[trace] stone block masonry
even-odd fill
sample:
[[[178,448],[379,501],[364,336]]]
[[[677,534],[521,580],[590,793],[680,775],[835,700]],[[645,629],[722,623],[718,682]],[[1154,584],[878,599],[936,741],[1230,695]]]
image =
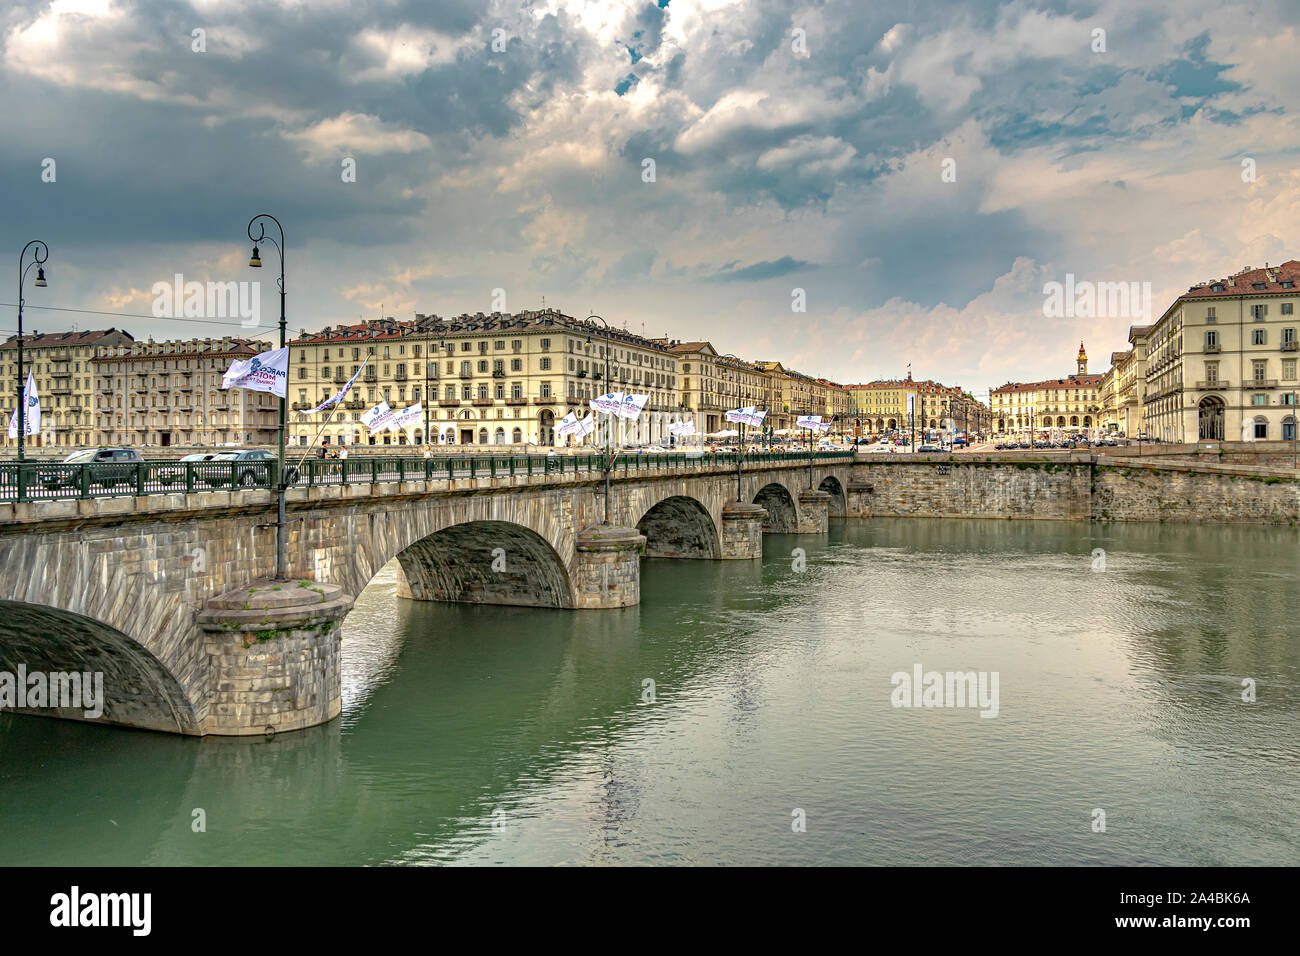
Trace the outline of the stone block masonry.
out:
[[[577,535],[577,566],[575,574],[575,607],[582,609],[602,609],[633,606],[640,603],[639,581],[640,559],[645,550],[646,537],[633,528],[602,525],[585,529]]]
[[[340,623],[354,601],[335,585],[302,582],[257,581],[246,589],[231,591],[212,599],[198,617],[209,665],[210,687],[208,720],[202,732],[225,735],[255,735],[302,729],[332,720],[341,710],[339,659]]]
[[[805,489],[799,493],[799,508],[798,533],[803,534],[827,533],[828,528],[828,518],[831,495],[823,491]]]
[[[1295,473],[1233,465],[1220,465],[1077,455],[1066,458],[1036,459],[1009,457],[989,461],[972,456],[947,460],[856,463],[847,490],[847,515],[859,518],[894,516],[1261,524],[1294,525],[1300,522],[1300,478]]]
[[[756,560],[762,557],[763,524],[768,514],[761,506],[732,501],[724,506],[722,512],[722,558],[728,560]]]

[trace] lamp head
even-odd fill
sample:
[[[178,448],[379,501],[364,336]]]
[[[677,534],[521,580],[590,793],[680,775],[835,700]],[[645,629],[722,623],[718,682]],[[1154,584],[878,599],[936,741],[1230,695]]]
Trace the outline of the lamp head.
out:
[[[44,274],[43,267],[38,267],[38,270],[36,278],[34,282],[35,287],[43,288],[47,287],[47,282]]]
[[[259,248],[255,245],[253,248],[249,263],[249,266],[255,268],[260,268],[262,264],[260,257]]]

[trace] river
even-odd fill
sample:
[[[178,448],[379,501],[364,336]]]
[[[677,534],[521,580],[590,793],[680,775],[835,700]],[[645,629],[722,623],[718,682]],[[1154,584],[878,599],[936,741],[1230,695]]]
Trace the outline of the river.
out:
[[[829,536],[768,535],[762,563],[646,560],[640,608],[586,612],[415,603],[396,598],[394,565],[375,578],[343,625],[343,716],[328,726],[272,738],[198,740],[0,713],[0,863],[9,864],[1208,864],[1294,864],[1300,860],[1300,623],[1295,612],[1299,551],[1295,529],[901,519],[833,522]],[[919,667],[925,672],[972,672],[997,681],[996,708],[901,706],[892,676]]]

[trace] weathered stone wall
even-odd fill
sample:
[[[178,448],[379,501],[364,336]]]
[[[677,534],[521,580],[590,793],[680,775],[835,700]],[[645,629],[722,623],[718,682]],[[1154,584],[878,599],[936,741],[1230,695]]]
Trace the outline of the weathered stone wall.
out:
[[[602,525],[584,530],[578,537],[575,575],[575,608],[588,610],[635,606],[640,603],[639,579],[640,559],[645,550],[646,538],[634,529]]]
[[[847,512],[850,517],[903,516],[948,517],[996,517],[1036,519],[1080,519],[1089,517],[1091,466],[1085,462],[1058,461],[1036,462],[982,462],[972,458],[950,461],[907,461],[858,462],[849,485]]]
[[[799,512],[798,533],[803,534],[827,533],[828,528],[828,510],[831,498],[829,493],[822,491],[804,489],[799,494]]]
[[[1098,465],[1093,473],[1092,516],[1098,520],[1197,523],[1225,523],[1295,525],[1300,521],[1300,481],[1272,474],[1249,475],[1211,471],[1205,466],[1164,463],[1157,465],[1130,462],[1123,465]]]
[[[728,560],[751,560],[762,559],[763,524],[768,514],[759,506],[740,502],[730,502],[722,511],[722,558]]]
[[[858,462],[848,488],[849,517],[898,516],[1100,520],[1288,524],[1300,523],[1300,482],[1288,474],[1240,466],[1101,457],[1094,462],[1089,455],[1037,460],[1010,457],[984,462],[973,456],[954,460]]]

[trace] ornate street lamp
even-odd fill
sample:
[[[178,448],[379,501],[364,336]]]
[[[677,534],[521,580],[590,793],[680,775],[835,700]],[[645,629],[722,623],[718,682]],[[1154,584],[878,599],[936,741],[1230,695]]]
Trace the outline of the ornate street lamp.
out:
[[[18,458],[19,462],[24,461],[24,445],[26,421],[26,402],[23,348],[23,286],[26,274],[34,265],[38,269],[33,286],[41,288],[48,287],[42,264],[48,260],[48,246],[41,240],[30,240],[20,253],[19,268],[17,329],[17,424]],[[24,262],[28,249],[33,249],[32,261],[24,266]]]
[[[280,297],[279,338],[280,349],[286,347],[285,283],[284,254],[284,234],[282,226],[275,217],[268,214],[259,214],[249,221],[247,232],[249,238],[254,244],[249,263],[249,267],[262,268],[258,243],[270,242],[279,253],[280,271],[277,281]],[[286,561],[285,499],[286,495],[285,452],[287,408],[287,381],[285,395],[279,397],[277,491],[278,504],[276,525],[277,531],[276,580],[285,581]],[[279,233],[279,241],[265,233],[265,220],[274,224]],[[256,224],[258,234],[253,233]]]

